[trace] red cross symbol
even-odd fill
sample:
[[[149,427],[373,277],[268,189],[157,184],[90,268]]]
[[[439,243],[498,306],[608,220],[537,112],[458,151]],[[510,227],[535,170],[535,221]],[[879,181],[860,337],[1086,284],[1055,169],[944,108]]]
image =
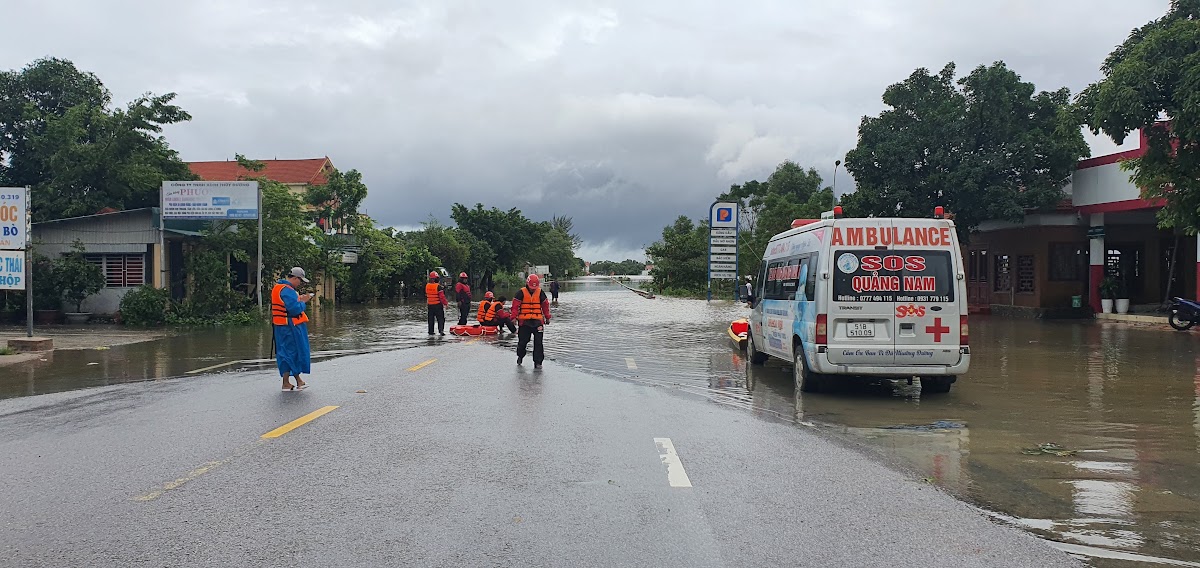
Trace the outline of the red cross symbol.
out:
[[[925,331],[928,333],[933,334],[935,338],[935,342],[941,342],[941,338],[943,334],[949,334],[951,330],[949,327],[943,325],[940,317],[935,319],[934,325],[926,327]]]

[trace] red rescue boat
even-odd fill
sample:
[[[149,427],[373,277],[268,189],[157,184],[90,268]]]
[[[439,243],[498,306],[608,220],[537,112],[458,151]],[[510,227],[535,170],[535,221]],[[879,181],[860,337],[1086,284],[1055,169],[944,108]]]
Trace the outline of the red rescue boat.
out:
[[[747,345],[749,328],[749,323],[747,319],[740,319],[732,322],[727,331],[730,338],[741,350],[745,350]]]

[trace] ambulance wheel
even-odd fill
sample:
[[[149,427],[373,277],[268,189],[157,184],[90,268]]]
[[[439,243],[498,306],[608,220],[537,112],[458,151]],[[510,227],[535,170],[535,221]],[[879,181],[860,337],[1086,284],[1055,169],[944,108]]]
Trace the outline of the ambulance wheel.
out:
[[[769,355],[757,351],[752,333],[748,333],[747,352],[749,361],[755,365],[763,365],[767,360]]]
[[[922,394],[943,394],[949,392],[955,379],[954,377],[921,377],[920,382],[921,390]]]
[[[796,390],[800,392],[821,392],[825,384],[824,377],[810,371],[804,359],[803,352],[800,346],[796,346],[795,350],[793,370],[794,381]]]

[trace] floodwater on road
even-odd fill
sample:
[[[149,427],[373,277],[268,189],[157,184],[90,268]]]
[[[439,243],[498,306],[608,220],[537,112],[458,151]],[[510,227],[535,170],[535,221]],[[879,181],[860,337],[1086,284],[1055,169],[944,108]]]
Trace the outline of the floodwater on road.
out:
[[[753,367],[723,333],[730,320],[747,315],[747,307],[728,301],[729,291],[713,302],[665,298],[645,299],[602,278],[566,283],[551,324],[546,327],[546,352],[550,359],[597,374],[671,388],[746,410],[751,415],[794,423],[864,445],[1005,522],[1020,526],[1099,566],[1200,566],[1200,355],[1195,334],[1092,322],[1045,322],[986,317],[971,319],[972,369],[945,395],[921,395],[918,383],[848,384],[830,393],[795,393],[789,365],[776,361]],[[264,327],[201,331],[102,351],[57,351],[45,360],[0,367],[0,398],[167,377],[201,381],[204,373],[268,365],[271,337]],[[311,327],[314,355],[323,357],[468,339],[449,336],[431,339],[426,335],[424,305],[418,304],[317,310]],[[515,335],[482,338],[508,350],[516,346]],[[1066,451],[1041,452],[1038,445],[1050,443]],[[451,305],[447,324],[453,324],[458,311]]]

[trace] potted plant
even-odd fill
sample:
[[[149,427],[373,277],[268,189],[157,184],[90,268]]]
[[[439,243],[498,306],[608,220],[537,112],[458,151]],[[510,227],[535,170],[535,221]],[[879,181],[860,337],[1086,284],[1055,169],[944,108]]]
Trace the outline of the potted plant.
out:
[[[55,268],[56,276],[62,295],[69,304],[74,305],[76,311],[65,313],[68,324],[79,324],[86,323],[92,314],[82,311],[82,302],[101,290],[105,284],[104,275],[100,267],[87,261],[84,256],[85,247],[77,240],[73,245],[70,253],[57,260]]]
[[[62,296],[57,281],[54,264],[51,260],[43,256],[35,254],[33,258],[32,277],[34,320],[39,324],[51,324],[58,323],[61,314]]]
[[[1117,291],[1117,281],[1112,277],[1107,277],[1102,280],[1100,284],[1101,304],[1103,313],[1112,313],[1114,301]]]
[[[1115,311],[1119,314],[1127,314],[1129,310],[1130,301],[1126,283],[1124,279],[1117,280],[1117,286],[1115,298]]]

